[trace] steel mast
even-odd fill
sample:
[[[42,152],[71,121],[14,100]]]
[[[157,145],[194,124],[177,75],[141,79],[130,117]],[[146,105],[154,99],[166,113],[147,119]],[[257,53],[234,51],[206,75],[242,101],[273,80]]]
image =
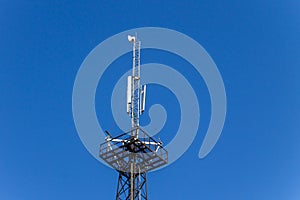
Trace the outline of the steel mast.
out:
[[[146,173],[152,170],[167,164],[168,160],[168,152],[163,147],[161,141],[157,142],[154,138],[150,137],[148,133],[141,128],[139,124],[139,118],[145,109],[146,89],[146,85],[141,86],[140,81],[140,53],[141,41],[135,36],[128,36],[128,41],[133,44],[133,52],[132,75],[127,78],[127,104],[126,106],[128,115],[131,117],[131,130],[116,137],[114,137],[107,131],[106,141],[100,145],[100,152],[99,156],[112,167],[119,172],[118,185],[117,189],[116,200],[148,200],[148,191]]]
[[[143,90],[141,89],[140,82],[140,51],[141,41],[136,37],[138,36],[132,37],[134,36],[128,36],[128,41],[129,41],[134,44],[133,45],[133,59],[132,72],[132,76],[128,76],[128,86],[127,84],[128,89],[127,92],[131,87],[131,91],[130,94],[127,94],[127,105],[130,106],[130,110],[127,110],[128,114],[131,115],[132,121],[132,129],[139,127],[139,118],[142,110],[140,106],[142,106],[140,101],[140,97]],[[132,132],[134,137],[135,135],[138,139],[138,128],[136,132]]]

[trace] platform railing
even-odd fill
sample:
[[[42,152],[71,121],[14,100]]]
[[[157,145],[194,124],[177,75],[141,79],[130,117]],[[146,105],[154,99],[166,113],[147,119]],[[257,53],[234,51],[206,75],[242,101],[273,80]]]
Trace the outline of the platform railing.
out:
[[[144,171],[150,171],[164,165],[168,163],[168,153],[166,149],[164,149],[161,142],[157,142],[154,138],[150,137],[148,133],[139,127],[129,131],[118,136],[113,138],[107,137],[105,142],[100,145],[100,150],[99,155],[104,161],[117,170],[122,171],[128,170],[130,156],[135,155],[136,159],[136,165]],[[130,134],[132,131],[136,131],[136,129],[139,129],[139,138],[134,137]]]

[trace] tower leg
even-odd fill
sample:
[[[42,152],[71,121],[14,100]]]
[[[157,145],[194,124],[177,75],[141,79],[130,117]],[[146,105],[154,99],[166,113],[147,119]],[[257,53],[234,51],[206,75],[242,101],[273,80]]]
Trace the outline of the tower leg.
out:
[[[117,190],[116,200],[148,200],[148,191],[146,173],[137,173],[133,174],[131,173],[119,172],[119,176]]]

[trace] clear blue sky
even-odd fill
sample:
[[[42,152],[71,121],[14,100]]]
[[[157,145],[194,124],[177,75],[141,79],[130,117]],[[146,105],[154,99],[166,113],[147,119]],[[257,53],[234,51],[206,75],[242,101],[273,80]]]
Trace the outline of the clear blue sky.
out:
[[[227,93],[228,109],[225,125],[221,138],[209,156],[202,160],[197,157],[199,149],[209,122],[210,110],[209,98],[204,84],[200,77],[192,77],[191,81],[195,83],[201,92],[197,94],[201,102],[201,118],[200,128],[195,141],[186,153],[177,162],[166,168],[148,175],[149,187],[149,199],[154,200],[166,199],[241,200],[300,200],[300,113],[300,2],[287,0],[217,1],[171,1],[167,2],[121,1],[114,3],[107,1],[16,1],[1,0],[0,5],[0,199],[6,200],[99,199],[114,199],[117,181],[117,173],[94,159],[83,146],[77,134],[72,117],[72,92],[75,76],[83,60],[93,48],[108,37],[125,30],[138,27],[149,26],[165,27],[185,33],[199,42],[209,53],[216,63],[223,78]],[[170,65],[188,75],[193,75],[192,71],[183,71],[176,57],[162,52],[145,52],[142,63],[157,61]],[[170,114],[164,134],[171,134],[178,126],[176,101],[172,102],[165,110],[176,113]],[[150,97],[148,104],[157,103],[165,103],[174,96],[166,91],[160,102]],[[105,128],[115,130],[114,125],[110,115],[107,120],[100,122]],[[107,74],[116,80],[119,75],[112,65]],[[97,99],[107,91],[99,86],[97,93]],[[164,89],[154,85],[147,94]],[[115,62],[114,66],[124,65],[121,58]],[[106,109],[97,103],[97,110]]]

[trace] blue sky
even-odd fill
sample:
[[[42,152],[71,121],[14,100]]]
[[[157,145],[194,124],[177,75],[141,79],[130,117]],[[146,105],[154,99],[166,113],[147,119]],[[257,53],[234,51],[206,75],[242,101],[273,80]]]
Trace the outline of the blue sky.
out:
[[[300,2],[296,1],[259,0],[247,1],[174,1],[170,2],[122,1],[113,3],[109,1],[12,1],[1,0],[0,5],[0,193],[0,199],[8,200],[23,199],[113,199],[116,191],[117,173],[100,163],[89,154],[79,139],[72,117],[72,90],[76,74],[83,60],[94,47],[107,38],[122,31],[133,28],[151,26],[170,28],[184,33],[193,38],[203,46],[215,61],[223,78],[227,95],[227,117],[221,138],[209,156],[202,160],[198,160],[198,152],[209,123],[210,113],[210,101],[205,85],[200,76],[193,76],[193,70],[187,67],[183,70],[184,61],[165,52],[147,50],[142,52],[142,63],[157,62],[168,64],[187,76],[198,92],[197,96],[201,105],[201,122],[197,137],[184,156],[168,167],[148,175],[149,199],[155,199],[260,200],[300,200],[300,149],[299,145],[300,117],[300,13]],[[147,106],[156,103],[163,104],[168,112],[168,121],[161,135],[167,142],[178,125],[178,104],[170,92],[164,88],[154,85],[149,88]],[[130,63],[123,64],[129,58],[125,55],[112,64],[101,81],[97,89],[96,102],[103,97],[104,104],[96,103],[99,120],[103,110],[107,112],[110,85],[107,81],[111,75],[115,81],[122,73],[114,69],[122,65],[130,67]],[[108,117],[99,122],[106,128],[117,131],[109,113]],[[159,100],[150,95],[152,91],[163,95]],[[143,123],[147,123],[148,118],[145,114]]]

